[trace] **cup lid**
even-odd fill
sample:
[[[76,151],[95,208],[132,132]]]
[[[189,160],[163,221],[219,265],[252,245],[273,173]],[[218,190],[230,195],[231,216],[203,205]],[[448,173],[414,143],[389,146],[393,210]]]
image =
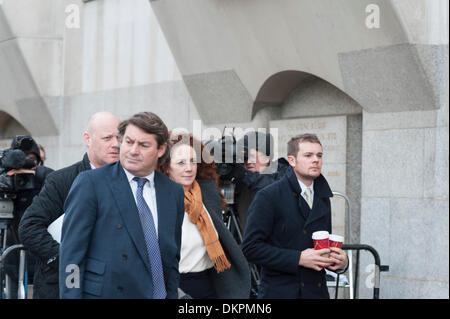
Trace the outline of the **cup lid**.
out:
[[[329,238],[329,234],[328,231],[317,231],[312,234],[312,239],[318,239],[316,240],[323,239]]]
[[[329,239],[336,242],[344,242],[344,237],[339,235],[334,234],[330,234]]]

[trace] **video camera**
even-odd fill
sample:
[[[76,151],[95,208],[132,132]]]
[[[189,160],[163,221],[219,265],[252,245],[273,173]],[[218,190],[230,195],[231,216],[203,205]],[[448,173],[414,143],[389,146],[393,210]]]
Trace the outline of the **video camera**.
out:
[[[247,161],[248,151],[243,144],[240,143],[239,144],[234,135],[223,135],[220,139],[216,141],[212,140],[205,143],[205,147],[209,149],[211,154],[214,158],[214,161],[216,165],[217,172],[221,177],[222,179],[226,179],[234,169],[236,165],[243,164],[246,159]]]
[[[214,159],[217,168],[217,172],[221,177],[222,180],[229,180],[236,176],[232,173],[237,173],[237,171],[242,171],[235,168],[238,166],[242,166],[246,160],[250,157],[249,153],[251,149],[255,149],[272,158],[273,154],[273,137],[269,134],[256,131],[249,131],[238,140],[237,140],[233,130],[232,135],[224,135],[217,141],[213,140],[206,142],[205,145],[210,151]]]
[[[21,173],[8,176],[7,173],[13,169],[30,169],[36,166],[37,164],[36,160],[28,156],[23,150],[31,150],[35,142],[30,136],[16,136],[13,141],[11,149],[0,150],[0,219],[8,219],[13,218],[13,206],[12,199],[16,198],[18,193],[25,190],[29,190],[34,188],[34,174],[28,173]]]

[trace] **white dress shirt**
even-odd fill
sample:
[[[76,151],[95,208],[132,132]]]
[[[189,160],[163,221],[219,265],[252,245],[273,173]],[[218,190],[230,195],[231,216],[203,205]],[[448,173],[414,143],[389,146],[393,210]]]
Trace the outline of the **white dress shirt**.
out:
[[[200,272],[210,268],[214,267],[214,264],[207,253],[206,246],[196,225],[190,221],[188,213],[185,212],[182,227],[182,242],[180,254],[179,271],[181,273]],[[203,207],[217,235],[217,232],[211,219],[209,213],[203,204]]]
[[[298,181],[298,182],[300,186],[302,191],[301,195],[305,200],[306,202],[306,196],[305,191],[306,193],[306,188],[310,188],[311,192],[311,201],[313,204],[314,200],[314,180],[310,186],[307,186],[299,180]]]
[[[156,231],[158,235],[158,218],[157,209],[156,196],[154,182],[154,176],[155,174],[154,171],[149,175],[144,177],[149,181],[144,184],[143,191],[143,196],[145,201],[150,209],[152,213],[153,218]],[[125,169],[124,170],[126,175],[129,183],[136,203],[137,203],[136,195],[138,186],[137,181],[132,180],[135,176],[133,175]]]

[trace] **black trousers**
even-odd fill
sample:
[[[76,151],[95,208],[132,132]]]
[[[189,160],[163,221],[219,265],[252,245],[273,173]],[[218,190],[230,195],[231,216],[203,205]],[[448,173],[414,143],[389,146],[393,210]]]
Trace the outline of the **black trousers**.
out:
[[[211,277],[212,272],[215,271],[214,268],[211,268],[201,272],[181,273],[180,276],[180,289],[190,296],[195,299],[217,299],[217,296],[213,287]]]

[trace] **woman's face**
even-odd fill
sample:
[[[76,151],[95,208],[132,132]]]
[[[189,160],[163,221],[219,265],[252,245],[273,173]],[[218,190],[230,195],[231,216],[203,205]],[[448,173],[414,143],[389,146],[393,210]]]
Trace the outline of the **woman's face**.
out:
[[[169,177],[174,181],[182,185],[185,190],[190,188],[195,179],[197,171],[197,159],[196,154],[193,148],[189,145],[183,144],[173,146],[170,156],[171,156],[169,171]]]

